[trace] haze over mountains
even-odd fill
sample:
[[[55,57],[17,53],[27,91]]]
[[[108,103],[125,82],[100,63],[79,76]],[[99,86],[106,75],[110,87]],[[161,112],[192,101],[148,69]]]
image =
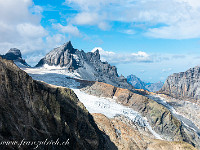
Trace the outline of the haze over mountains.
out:
[[[172,149],[187,150],[200,149],[200,125],[199,116],[194,114],[200,114],[200,106],[194,103],[188,102],[176,95],[176,99],[172,98],[173,94],[169,89],[175,90],[181,85],[180,81],[194,88],[190,89],[198,89],[198,79],[199,69],[192,69],[185,73],[179,73],[183,76],[178,75],[181,79],[169,82],[169,78],[163,87],[159,92],[166,93],[167,95],[151,93],[147,91],[137,89],[145,89],[151,91],[157,90],[162,83],[148,85],[132,74],[127,79],[122,76],[118,76],[117,68],[107,63],[101,61],[99,51],[86,53],[82,50],[74,49],[70,41],[51,51],[44,57],[40,60],[36,67],[30,67],[25,65],[22,60],[20,50],[15,49],[8,52],[12,57],[7,57],[15,62],[23,71],[10,61],[0,58],[0,68],[2,76],[0,76],[1,90],[0,95],[2,106],[7,106],[1,108],[3,126],[0,126],[0,137],[5,140],[18,139],[24,137],[29,139],[34,138],[34,140],[47,137],[55,139],[60,136],[63,139],[70,138],[71,144],[66,147],[53,147],[53,149],[99,149],[114,150],[118,149],[123,150],[135,149],[146,150],[156,150],[160,149],[167,150]],[[195,97],[195,95],[186,95],[189,97]],[[193,90],[195,94],[199,90]],[[19,114],[27,114],[22,117]],[[195,84],[190,84],[191,80]],[[44,148],[44,145],[38,149]],[[18,118],[21,122],[17,122]]]
[[[155,92],[160,90],[162,88],[163,84],[164,83],[160,81],[156,83],[146,83],[144,82],[139,78],[134,75],[130,75],[128,76],[127,77],[127,82],[129,83],[137,89],[142,89],[147,90],[151,92]]]

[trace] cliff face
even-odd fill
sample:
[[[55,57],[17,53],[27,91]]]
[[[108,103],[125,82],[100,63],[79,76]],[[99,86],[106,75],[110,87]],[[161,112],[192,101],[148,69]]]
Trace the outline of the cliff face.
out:
[[[47,139],[56,141],[59,137],[59,141],[63,142],[69,140],[69,144],[62,146],[53,146],[51,145],[47,146],[39,145],[38,149],[53,149],[57,150],[62,149],[88,149],[86,150],[102,149],[107,148],[107,145],[112,145],[113,149],[115,146],[109,141],[109,137],[105,142],[104,138],[106,135],[99,130],[91,116],[72,90],[65,88],[53,86],[42,82],[32,80],[32,78],[10,61],[0,58],[0,140],[2,141],[13,140],[20,141],[23,139],[31,141],[44,141]],[[11,146],[0,145],[0,149],[20,149],[20,148],[15,145]],[[26,149],[34,148],[35,144],[31,146],[22,146],[21,149]]]
[[[129,84],[128,84],[126,80],[127,79],[122,76],[119,77],[115,66],[112,66],[106,62],[102,62],[100,59],[99,49],[94,52],[90,52],[86,53],[82,50],[80,51],[76,49],[74,49],[70,41],[69,42],[59,47],[54,49],[50,52],[42,59],[39,62],[36,66],[37,67],[41,67],[45,65],[46,64],[52,66],[56,66],[65,67],[68,71],[73,73],[74,72],[78,73],[82,79],[92,81],[98,81],[103,82],[119,87],[127,88],[131,90],[133,87]]]
[[[196,99],[196,100],[200,99],[200,67],[196,66],[198,67],[191,68],[185,72],[175,73],[174,74],[169,76],[164,84],[164,85],[162,88],[159,92],[162,93],[169,95],[176,98],[185,98]]]

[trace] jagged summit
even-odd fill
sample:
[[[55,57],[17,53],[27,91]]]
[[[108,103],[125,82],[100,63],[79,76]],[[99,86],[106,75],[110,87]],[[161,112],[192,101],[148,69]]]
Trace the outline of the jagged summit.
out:
[[[75,50],[72,45],[71,42],[71,41],[68,42],[62,45],[63,47],[62,51],[63,50],[64,51],[68,50],[70,53],[74,53],[75,51]]]
[[[22,59],[22,55],[20,50],[16,48],[12,48],[4,55],[0,55],[2,58],[9,60],[13,60],[17,66],[18,65],[20,67],[31,67],[24,61],[26,60]]]
[[[40,60],[38,64],[37,63],[36,67],[40,67],[44,65],[45,64],[47,64],[51,66],[56,65],[54,66],[59,66],[63,67],[64,66],[68,66],[70,68],[77,69],[78,65],[77,67],[75,63],[74,65],[74,61],[76,60],[72,60],[75,58],[71,55],[74,54],[76,51],[73,47],[71,43],[71,41],[68,42],[54,49],[47,54],[44,58]]]
[[[78,49],[74,49],[71,43],[71,41],[70,41],[54,49],[48,53],[45,57],[40,60],[36,67],[43,67],[45,64],[51,66],[58,66],[63,67],[70,72],[75,72],[79,74],[82,79],[92,81],[98,81],[103,82],[114,85],[115,86],[124,88],[133,89],[133,87],[129,84],[127,82],[125,78],[122,78],[118,76],[117,69],[115,66],[112,66],[106,62],[102,62],[100,59],[100,55],[99,50],[92,52],[85,53],[83,50],[79,51]]]

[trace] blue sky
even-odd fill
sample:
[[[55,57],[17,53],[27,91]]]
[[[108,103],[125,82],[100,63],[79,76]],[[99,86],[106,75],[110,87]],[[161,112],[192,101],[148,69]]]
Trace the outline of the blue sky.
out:
[[[34,65],[48,52],[52,49],[70,40],[75,48],[88,52],[96,49],[100,49],[101,59],[117,66],[119,74],[126,76],[130,74],[134,74],[147,82],[165,81],[168,75],[177,72],[185,71],[191,67],[199,65],[200,53],[200,2],[196,0],[128,0],[127,1],[121,0],[54,0],[8,0],[6,1],[0,1],[0,54],[6,53],[12,47],[19,48],[22,52],[23,56],[29,64]]]

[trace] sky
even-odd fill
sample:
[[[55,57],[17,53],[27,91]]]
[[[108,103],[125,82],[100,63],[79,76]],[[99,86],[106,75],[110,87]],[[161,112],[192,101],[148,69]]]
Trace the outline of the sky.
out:
[[[200,1],[196,0],[104,0],[15,0],[0,0],[0,54],[5,54],[9,49],[14,47],[20,49],[23,57],[30,65],[34,66],[46,53],[70,40],[74,48],[88,52],[100,49],[101,61],[107,61],[111,64],[116,66],[118,70],[118,74],[126,76],[133,74],[137,76],[146,82],[152,82],[165,81],[167,77],[173,73],[183,72],[192,67],[200,65]]]

